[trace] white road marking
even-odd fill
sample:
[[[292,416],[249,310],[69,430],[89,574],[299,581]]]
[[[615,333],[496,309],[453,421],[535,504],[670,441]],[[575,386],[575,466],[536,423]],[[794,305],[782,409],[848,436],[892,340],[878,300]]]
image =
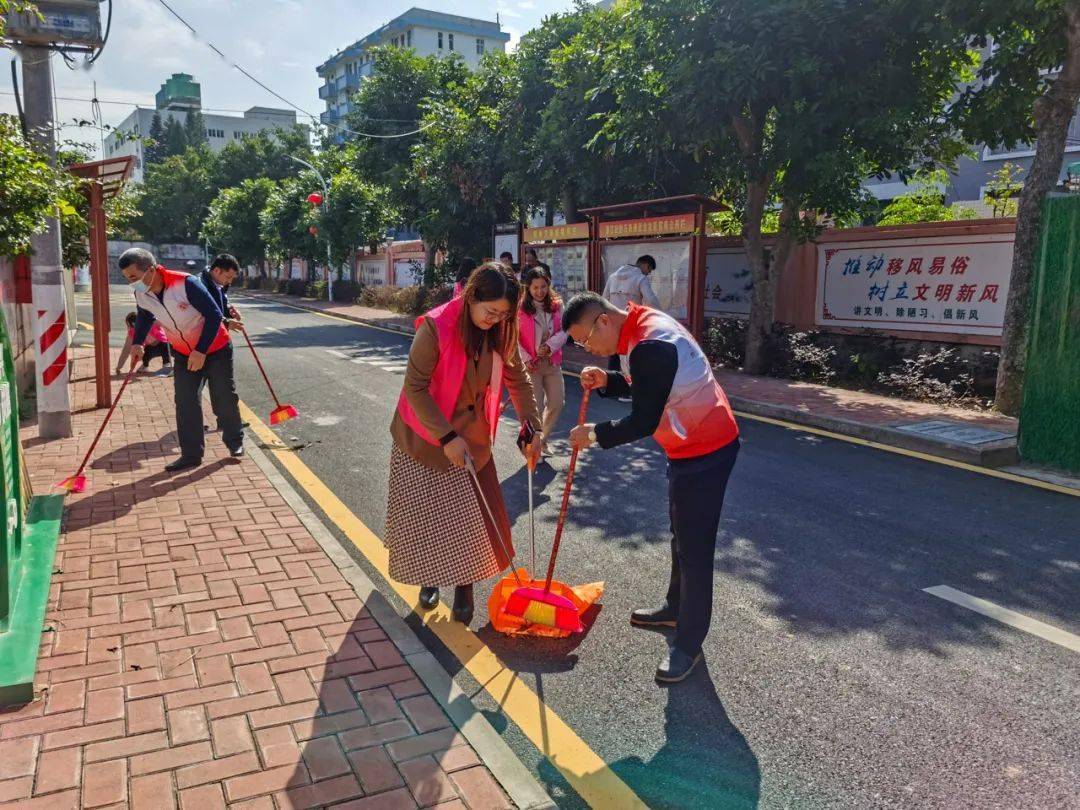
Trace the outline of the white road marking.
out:
[[[344,359],[350,359],[350,356],[343,352],[333,349],[326,349],[325,351],[329,354]]]
[[[945,585],[940,585],[922,589],[927,593],[961,606],[1010,626],[1064,647],[1074,652],[1080,652],[1080,636],[1031,618],[988,601],[970,595]]]
[[[267,331],[277,333],[284,334],[284,330],[272,326],[266,325],[261,328]]]

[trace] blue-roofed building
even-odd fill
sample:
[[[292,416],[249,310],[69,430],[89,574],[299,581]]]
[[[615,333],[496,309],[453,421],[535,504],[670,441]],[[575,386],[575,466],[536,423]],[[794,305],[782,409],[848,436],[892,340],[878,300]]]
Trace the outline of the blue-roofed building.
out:
[[[504,51],[511,35],[502,31],[500,23],[443,13],[414,7],[332,56],[316,69],[323,82],[319,89],[319,97],[325,101],[326,110],[319,116],[336,140],[344,140],[343,133],[334,128],[344,126],[344,120],[350,108],[349,100],[358,89],[363,78],[371,74],[373,63],[371,49],[388,45],[411,49],[421,56],[435,55],[440,56],[459,55],[469,67],[475,69],[486,52]]]

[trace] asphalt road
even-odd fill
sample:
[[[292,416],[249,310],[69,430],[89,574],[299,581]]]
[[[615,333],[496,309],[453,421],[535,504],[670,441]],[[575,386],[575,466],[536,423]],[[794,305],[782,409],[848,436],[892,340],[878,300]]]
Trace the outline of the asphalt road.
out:
[[[486,627],[486,587],[479,587],[475,630],[647,803],[654,808],[907,807],[1080,808],[1080,654],[921,591],[942,584],[1074,634],[1080,633],[1080,499],[898,455],[743,419],[743,447],[728,490],[717,557],[713,626],[704,651],[707,663],[682,685],[662,690],[651,679],[665,644],[660,634],[629,628],[628,612],[662,597],[670,564],[664,457],[652,442],[610,451],[589,451],[580,462],[557,576],[571,584],[605,580],[606,592],[585,636],[565,641],[508,640]],[[277,429],[307,464],[377,535],[384,529],[391,417],[400,389],[409,339],[271,303],[237,298],[257,348],[283,399],[297,405],[302,417]],[[433,636],[422,636],[563,807],[580,807],[582,801]],[[514,429],[501,430],[495,453],[521,557],[529,557],[525,472],[513,443]],[[568,456],[562,454],[537,472],[537,522],[542,558],[552,536]],[[238,352],[237,375],[241,398],[264,418],[273,404],[246,349]],[[575,380],[567,379],[568,403],[559,427],[566,434],[581,402]],[[599,400],[590,405],[590,420],[618,417],[628,406]],[[114,306],[114,329],[128,306]]]

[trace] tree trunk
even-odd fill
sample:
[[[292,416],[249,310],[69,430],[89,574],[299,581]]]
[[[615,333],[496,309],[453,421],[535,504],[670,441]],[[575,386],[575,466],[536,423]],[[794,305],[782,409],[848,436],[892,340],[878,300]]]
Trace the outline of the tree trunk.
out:
[[[1080,1],[1065,3],[1064,10],[1068,46],[1061,72],[1041,97],[1034,104],[1037,143],[1035,156],[1019,198],[1013,260],[1003,329],[1001,358],[997,374],[995,407],[1004,414],[1017,415],[1020,408],[1026,361],[1030,318],[1030,295],[1033,272],[1041,229],[1042,203],[1047,193],[1056,185],[1061,168],[1069,123],[1076,112],[1080,88]]]
[[[764,374],[768,369],[768,340],[772,329],[771,284],[768,262],[761,231],[761,225],[769,186],[768,177],[752,178],[748,184],[743,226],[743,243],[753,283],[752,298],[745,347],[744,370],[753,374]]]
[[[545,226],[551,226],[554,224],[555,202],[554,198],[550,198],[545,202],[544,213]]]
[[[562,191],[561,198],[561,202],[566,223],[577,223],[581,221],[578,211],[577,189],[572,185],[568,185]]]

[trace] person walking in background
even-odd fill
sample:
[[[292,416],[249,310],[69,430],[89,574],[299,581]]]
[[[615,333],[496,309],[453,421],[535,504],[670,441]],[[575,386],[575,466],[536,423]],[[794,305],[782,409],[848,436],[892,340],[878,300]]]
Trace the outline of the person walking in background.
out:
[[[562,322],[572,338],[595,356],[629,355],[629,375],[587,367],[581,374],[582,387],[608,396],[632,393],[632,413],[620,420],[577,426],[570,433],[571,446],[580,450],[598,444],[604,450],[652,435],[668,456],[669,508],[672,532],[672,564],[665,602],[656,609],[636,609],[629,618],[632,625],[647,627],[675,627],[674,639],[655,673],[658,683],[673,683],[685,679],[700,660],[711,619],[715,548],[725,490],[739,450],[739,430],[726,396],[712,374],[710,362],[688,331],[670,315],[631,302],[624,311],[591,292],[577,295],[566,308]]]
[[[545,438],[544,445],[545,455],[549,449],[548,443],[565,403],[565,385],[561,368],[563,347],[568,339],[566,333],[562,331],[561,318],[562,301],[552,290],[549,280],[539,266],[527,271],[523,302],[518,314],[520,351],[531,382],[538,409],[542,412],[542,432]]]
[[[542,443],[536,404],[517,347],[517,322],[520,288],[515,277],[499,264],[491,261],[474,270],[462,294],[418,318],[402,391],[390,429],[392,442],[385,542],[389,555],[389,575],[398,582],[420,585],[420,607],[431,610],[439,603],[439,586],[455,586],[452,617],[468,625],[474,615],[473,583],[495,575],[510,565],[511,543],[510,526],[491,449],[500,414],[502,389],[505,383],[521,423],[537,432],[523,452],[529,460],[539,459]],[[466,465],[474,467],[482,492],[477,493]],[[493,513],[489,517],[479,500],[481,494]]]
[[[608,278],[602,294],[616,309],[626,309],[629,303],[660,309],[660,303],[652,288],[648,276],[656,267],[655,259],[647,254],[638,258],[635,265],[623,265],[616,269]],[[627,372],[622,358],[617,354],[611,356],[608,361],[608,370]],[[619,397],[620,401],[626,402],[630,401],[629,397]]]
[[[164,468],[170,473],[201,465],[205,445],[201,396],[204,385],[209,385],[211,404],[222,431],[223,441],[235,459],[244,456],[243,431],[233,374],[233,348],[220,308],[199,278],[182,272],[169,270],[157,264],[153,254],[143,248],[129,248],[120,257],[117,265],[133,289],[138,307],[132,342],[132,353],[137,359],[143,356],[143,344],[155,323],[160,324],[175,355],[174,392],[177,431],[181,457]]]
[[[456,273],[455,284],[453,290],[453,297],[458,297],[466,287],[469,277],[479,264],[474,258],[466,257],[461,260]]]
[[[156,356],[162,358],[162,365],[161,374],[170,374],[172,370],[172,359],[167,337],[161,326],[155,323],[151,328],[143,344],[142,364],[141,371],[148,370],[150,360]],[[115,370],[117,374],[121,374],[127,359],[131,356],[137,316],[137,312],[131,312],[124,318],[127,326],[127,337]]]
[[[499,257],[499,262],[508,270],[516,274],[517,274],[518,269],[514,261],[513,254],[508,251],[503,251]]]

